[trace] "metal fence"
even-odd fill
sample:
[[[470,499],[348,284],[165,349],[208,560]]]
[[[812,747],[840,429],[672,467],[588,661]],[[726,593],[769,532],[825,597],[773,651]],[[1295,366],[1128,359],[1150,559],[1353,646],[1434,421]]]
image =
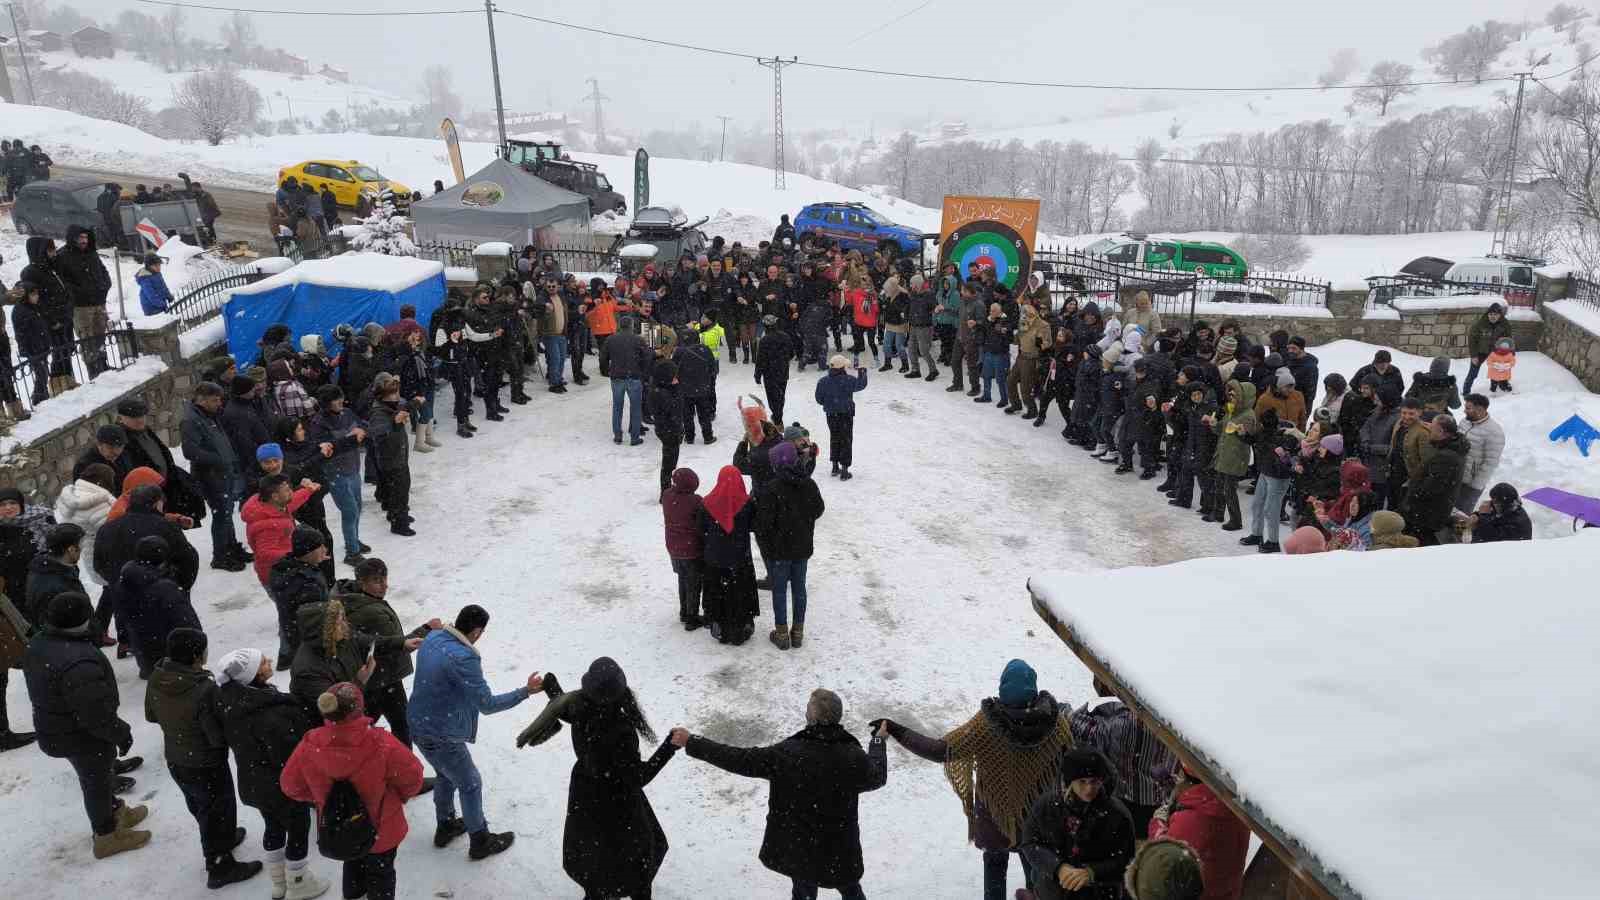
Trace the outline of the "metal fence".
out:
[[[1575,274],[1570,276],[1567,281],[1565,299],[1576,301],[1593,310],[1600,312],[1600,284]]]
[[[1310,307],[1326,307],[1332,283],[1293,273],[1257,273],[1238,278],[1217,277],[1130,265],[1075,251],[1049,248],[1038,250],[1033,257],[1033,271],[1044,273],[1054,304],[1058,307],[1071,295],[1082,303],[1092,300],[1104,310],[1120,311],[1123,294],[1143,288],[1151,293],[1153,308],[1172,324],[1225,313],[1208,304],[1253,304]]]
[[[259,272],[242,267],[235,267],[236,271],[226,272],[206,283],[187,291],[169,306],[168,313],[177,317],[185,330],[220,315],[222,303],[231,290],[261,280],[267,276]]]
[[[66,390],[69,385],[86,384],[105,372],[125,369],[135,361],[140,354],[136,330],[129,324],[113,324],[105,335],[84,337],[52,349],[50,353],[23,358],[9,368],[8,378],[0,381],[0,398],[9,403],[19,403],[23,409],[31,409]]]
[[[553,245],[538,249],[540,256],[548,254],[556,258],[559,269],[564,272],[584,272],[607,273],[619,271],[619,258],[614,249],[600,249],[594,246],[566,245]],[[447,267],[475,268],[474,250],[479,245],[475,242],[429,242],[416,245],[418,258],[437,260]]]
[[[1538,293],[1535,285],[1512,285],[1501,282],[1478,282],[1435,279],[1414,275],[1370,276],[1364,280],[1369,284],[1367,307],[1372,308],[1381,305],[1392,305],[1394,300],[1404,298],[1433,297],[1439,298],[1464,295],[1493,294],[1501,296],[1508,307],[1532,309],[1537,307]]]
[[[417,244],[417,258],[439,261],[446,267],[458,267],[471,268],[475,266],[474,258],[475,242],[429,242]]]

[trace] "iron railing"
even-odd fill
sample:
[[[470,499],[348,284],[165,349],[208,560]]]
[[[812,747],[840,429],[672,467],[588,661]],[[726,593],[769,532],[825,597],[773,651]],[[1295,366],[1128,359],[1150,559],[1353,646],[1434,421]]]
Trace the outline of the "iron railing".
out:
[[[1574,274],[1567,279],[1565,299],[1576,301],[1593,310],[1600,312],[1600,284],[1578,275]]]
[[[1370,276],[1364,280],[1369,284],[1367,307],[1372,308],[1381,305],[1392,305],[1393,301],[1402,298],[1463,296],[1487,293],[1499,295],[1508,307],[1532,309],[1538,305],[1538,293],[1536,285],[1514,285],[1499,281],[1480,282],[1429,278],[1415,275]]]
[[[8,377],[0,379],[0,396],[7,404],[18,403],[24,409],[31,409],[74,386],[88,383],[106,371],[120,371],[131,365],[140,355],[137,332],[130,324],[113,323],[104,335],[79,338],[52,348],[50,352],[19,359],[14,365],[6,364]]]
[[[473,268],[475,264],[474,260],[475,242],[430,242],[417,244],[417,258],[435,260],[447,267],[456,267]]]
[[[1045,248],[1034,253],[1033,270],[1043,273],[1057,309],[1071,295],[1081,303],[1092,300],[1104,310],[1120,311],[1123,297],[1141,288],[1152,294],[1152,306],[1164,319],[1176,324],[1180,318],[1187,323],[1206,316],[1200,304],[1221,303],[1242,303],[1326,308],[1332,283],[1293,273],[1258,273],[1240,277],[1218,277],[1124,264],[1076,251]]]
[[[256,282],[268,276],[259,272],[238,266],[235,271],[228,272],[202,285],[188,290],[168,307],[168,313],[177,317],[185,330],[220,315],[223,302],[232,289]]]
[[[556,258],[559,269],[564,272],[582,272],[611,273],[619,270],[619,258],[613,249],[602,250],[592,246],[564,245],[553,245],[538,249],[540,255],[550,254]],[[447,267],[474,268],[477,242],[429,242],[416,245],[418,258],[437,260]]]

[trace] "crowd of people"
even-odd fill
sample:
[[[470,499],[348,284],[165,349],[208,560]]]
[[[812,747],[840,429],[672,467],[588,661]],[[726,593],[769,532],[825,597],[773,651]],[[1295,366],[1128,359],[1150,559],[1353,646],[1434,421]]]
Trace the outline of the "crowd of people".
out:
[[[1279,331],[1254,344],[1235,322],[1168,329],[1143,291],[1115,313],[1032,280],[1018,295],[985,269],[924,275],[904,262],[781,235],[751,251],[717,240],[705,256],[587,284],[528,247],[503,281],[452,294],[425,324],[406,306],[396,322],[339,327],[332,338],[270,326],[253,360],[217,359],[185,407],[180,431],[185,468],[148,424],[149,406],[129,397],[78,460],[53,510],[33,505],[17,489],[0,489],[0,694],[10,667],[24,670],[35,732],[12,732],[0,703],[0,750],[32,745],[73,767],[99,859],[145,846],[147,808],[122,802],[139,767],[112,660],[128,658],[145,684],[144,717],[161,729],[169,772],[195,821],[208,885],[214,889],[268,872],[274,898],[308,900],[330,889],[308,862],[313,822],[321,855],[340,862],[344,897],[396,897],[395,854],[409,827],[405,801],[432,791],[437,849],[465,835],[472,860],[507,851],[514,834],[490,830],[473,752],[479,716],[507,711],[540,692],[551,701],[516,742],[539,747],[568,724],[575,751],[563,848],[563,868],[588,896],[647,898],[669,844],[645,791],[678,749],[724,770],[771,783],[762,864],[793,881],[793,897],[865,897],[857,798],[887,783],[886,740],[943,767],[982,856],[985,900],[1002,900],[1010,856],[1019,855],[1026,885],[1015,898],[1232,898],[1240,895],[1249,833],[1215,794],[1107,691],[1077,711],[1058,703],[1020,659],[1006,665],[998,690],[969,721],[938,737],[876,718],[866,747],[843,727],[843,700],[824,688],[809,695],[802,730],[769,748],[734,748],[674,727],[646,759],[641,741],[658,741],[618,661],[599,657],[570,692],[549,672],[495,693],[481,663],[490,611],[469,603],[451,618],[406,623],[388,602],[389,568],[361,538],[361,512],[368,483],[395,536],[412,537],[410,455],[434,453],[436,386],[451,384],[457,438],[474,437],[473,408],[497,424],[531,401],[525,386],[542,363],[549,393],[588,383],[586,356],[611,383],[613,442],[641,445],[647,424],[661,443],[660,503],[683,627],[735,645],[752,637],[759,589],[771,590],[777,649],[804,648],[807,566],[825,504],[813,475],[824,451],[784,409],[790,373],[816,366],[832,478],[850,480],[855,394],[867,386],[868,367],[934,383],[949,368],[949,391],[1043,427],[1054,404],[1064,420],[1061,436],[1124,475],[1155,481],[1173,502],[1234,533],[1247,528],[1239,491],[1251,497],[1246,544],[1263,552],[1384,549],[1445,541],[1529,539],[1531,527],[1512,486],[1492,483],[1505,439],[1475,376],[1508,391],[1515,356],[1502,308],[1491,307],[1472,331],[1473,370],[1459,388],[1442,358],[1407,382],[1384,351],[1349,378],[1322,371],[1303,340]],[[215,655],[192,596],[201,558],[185,534],[209,519],[213,569],[252,574],[277,614],[277,650],[243,647]],[[722,364],[750,366],[766,397],[738,397],[739,441],[704,497],[695,471],[676,466],[680,443],[714,442]],[[237,860],[239,801],[261,814],[264,863]],[[72,280],[46,241],[28,285]],[[336,554],[325,499],[338,512],[343,555]]]
[[[0,175],[4,176],[4,197],[8,202],[14,199],[17,191],[30,182],[49,180],[54,160],[37,144],[27,145],[20,139],[10,140],[0,140]]]

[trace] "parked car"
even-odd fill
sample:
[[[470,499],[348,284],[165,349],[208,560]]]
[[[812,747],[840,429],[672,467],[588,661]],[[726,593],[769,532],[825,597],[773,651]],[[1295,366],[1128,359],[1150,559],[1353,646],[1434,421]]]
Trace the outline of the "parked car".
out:
[[[1119,264],[1144,268],[1199,274],[1212,277],[1243,278],[1248,275],[1248,266],[1242,254],[1220,243],[1174,239],[1152,239],[1146,234],[1129,232],[1118,238],[1106,238],[1089,245],[1083,252]]]
[[[937,236],[895,223],[885,215],[861,203],[842,203],[826,202],[804,206],[794,220],[797,241],[808,235],[818,235],[830,238],[846,250],[854,249],[869,253],[882,249],[896,255],[919,253],[924,240],[937,240]]]
[[[1430,256],[1420,257],[1407,263],[1396,276],[1379,276],[1368,279],[1375,302],[1386,303],[1399,297],[1416,296],[1426,297],[1459,295],[1486,292],[1500,294],[1508,305],[1527,308],[1534,307],[1537,290],[1535,268],[1545,263],[1544,259],[1508,254],[1452,260]]]
[[[97,202],[105,186],[104,180],[86,176],[76,176],[29,183],[18,191],[12,211],[13,223],[19,234],[46,236],[62,241],[73,226],[92,230],[100,247],[110,248],[114,243],[97,209]],[[123,234],[122,249],[141,250],[146,247],[134,227],[147,220],[169,235],[175,234],[187,243],[205,247],[215,239],[201,219],[197,202],[193,198],[141,204],[131,203],[125,195],[117,210]]]
[[[621,252],[629,246],[650,245],[657,249],[653,257],[658,266],[667,266],[669,271],[676,268],[678,258],[683,255],[695,256],[709,246],[709,240],[699,227],[708,220],[704,217],[692,223],[679,211],[653,206],[640,209],[618,245],[619,254],[626,258],[644,258],[635,255]]]
[[[359,196],[363,191],[369,191],[375,196],[386,190],[393,191],[397,206],[408,207],[412,189],[401,183],[384,177],[375,169],[354,160],[323,160],[307,161],[278,170],[277,182],[280,186],[286,178],[293,177],[302,185],[309,184],[320,191],[325,187],[331,189],[339,206],[354,209]]]

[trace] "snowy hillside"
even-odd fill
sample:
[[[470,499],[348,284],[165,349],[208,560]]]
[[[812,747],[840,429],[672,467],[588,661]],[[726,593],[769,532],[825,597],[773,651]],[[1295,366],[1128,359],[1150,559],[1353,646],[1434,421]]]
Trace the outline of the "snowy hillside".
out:
[[[1326,119],[1341,124],[1374,126],[1448,106],[1490,108],[1500,92],[1515,92],[1514,82],[1494,81],[1480,84],[1464,83],[1424,87],[1393,102],[1383,118],[1371,107],[1362,107],[1349,116],[1344,108],[1352,99],[1352,90],[1339,90],[1177,95],[1175,108],[1158,111],[1089,117],[1066,122],[971,133],[951,140],[1002,144],[1016,138],[1030,145],[1040,140],[1079,141],[1131,157],[1141,141],[1156,139],[1175,156],[1183,150],[1236,133],[1274,130],[1293,123]],[[1529,62],[1550,53],[1550,61],[1534,71],[1547,77],[1577,65],[1582,43],[1600,38],[1600,26],[1589,23],[1579,33],[1579,45],[1546,26],[1531,29],[1526,40],[1514,41],[1491,69],[1496,74],[1527,70]],[[1441,80],[1418,50],[1417,58],[1400,60],[1416,69],[1412,81]],[[922,138],[926,143],[942,143],[947,140],[931,132]],[[1366,68],[1348,80],[1357,84],[1367,80]],[[1362,57],[1365,68],[1379,60]],[[1194,81],[1205,81],[1202,68]],[[879,150],[886,149],[889,141],[879,141]]]
[[[318,122],[331,109],[346,117],[354,109],[373,106],[406,110],[417,101],[392,92],[360,85],[343,83],[315,73],[305,76],[254,69],[240,69],[239,74],[260,92],[263,101],[262,118],[274,122],[285,118],[306,119]],[[169,72],[124,52],[112,58],[84,58],[69,52],[40,53],[41,64],[47,69],[62,69],[80,72],[109,81],[119,90],[146,99],[156,111],[173,105],[173,95],[178,86],[192,71]]]

